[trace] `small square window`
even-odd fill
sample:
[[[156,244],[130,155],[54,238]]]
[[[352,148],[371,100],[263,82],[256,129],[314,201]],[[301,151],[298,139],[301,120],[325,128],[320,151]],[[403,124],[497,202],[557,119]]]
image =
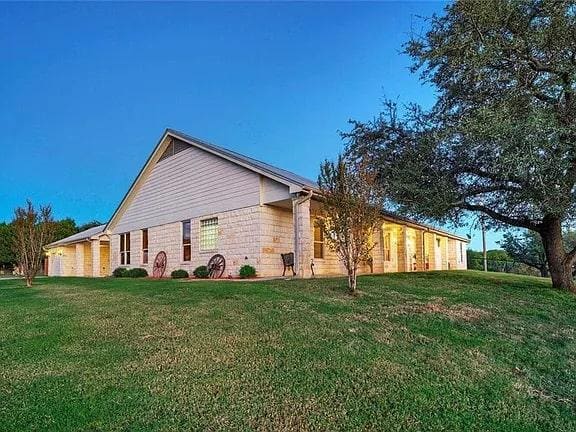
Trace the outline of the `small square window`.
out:
[[[200,250],[205,251],[216,250],[218,245],[218,218],[209,218],[211,219],[200,220]]]

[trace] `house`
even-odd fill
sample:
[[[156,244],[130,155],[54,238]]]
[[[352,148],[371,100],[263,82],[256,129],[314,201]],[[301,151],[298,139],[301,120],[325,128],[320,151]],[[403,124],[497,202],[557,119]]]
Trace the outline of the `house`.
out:
[[[169,129],[164,134],[107,224],[92,228],[46,246],[49,275],[74,276],[108,276],[115,267],[144,267],[151,275],[154,258],[163,250],[167,257],[166,274],[178,268],[192,272],[197,266],[205,265],[214,254],[224,255],[226,262],[225,276],[236,276],[242,264],[250,264],[256,268],[259,276],[279,276],[284,271],[280,253],[294,252],[295,269],[298,276],[338,274],[346,273],[335,254],[327,248],[322,233],[315,224],[321,204],[316,183],[298,175]],[[454,234],[389,213],[383,213],[381,225],[374,235],[375,247],[370,265],[366,264],[362,270],[375,273],[412,271],[466,269],[466,248],[468,240]]]

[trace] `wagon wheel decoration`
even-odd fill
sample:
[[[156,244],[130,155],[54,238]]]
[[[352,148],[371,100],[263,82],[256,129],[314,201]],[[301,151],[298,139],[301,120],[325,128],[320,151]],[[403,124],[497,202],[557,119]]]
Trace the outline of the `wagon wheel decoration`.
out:
[[[207,266],[210,278],[221,278],[225,270],[225,258],[221,254],[217,254],[212,256],[209,261]]]
[[[167,257],[165,252],[164,251],[160,251],[156,256],[153,265],[153,277],[156,278],[161,278],[164,274],[166,269],[167,263]]]

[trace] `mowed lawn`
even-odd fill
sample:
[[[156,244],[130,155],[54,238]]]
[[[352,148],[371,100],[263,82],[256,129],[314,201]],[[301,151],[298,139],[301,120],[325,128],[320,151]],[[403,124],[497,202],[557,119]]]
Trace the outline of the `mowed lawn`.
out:
[[[232,282],[63,278],[39,279],[33,289],[26,289],[21,281],[0,280],[0,429],[7,431],[32,430],[361,430],[576,430],[576,296],[551,290],[547,281],[536,278],[474,272],[429,273],[360,277],[361,296],[354,298],[345,293],[345,279]]]

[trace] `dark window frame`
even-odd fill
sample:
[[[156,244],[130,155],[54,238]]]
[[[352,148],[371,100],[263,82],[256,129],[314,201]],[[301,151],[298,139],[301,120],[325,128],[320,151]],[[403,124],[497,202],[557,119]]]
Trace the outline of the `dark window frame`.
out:
[[[130,237],[130,232],[120,234],[120,265],[130,265],[130,250],[131,246]]]

